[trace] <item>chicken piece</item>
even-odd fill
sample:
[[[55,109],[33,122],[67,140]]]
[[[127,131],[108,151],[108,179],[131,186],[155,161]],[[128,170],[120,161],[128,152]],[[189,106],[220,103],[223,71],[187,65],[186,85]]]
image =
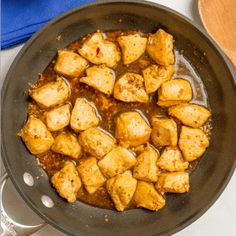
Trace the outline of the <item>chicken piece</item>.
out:
[[[87,101],[83,98],[77,98],[73,109],[71,115],[70,125],[73,130],[77,132],[82,131],[87,129],[98,125],[99,123],[99,119],[96,113],[96,111],[94,107]]]
[[[168,111],[169,115],[174,117],[181,121],[184,125],[190,126],[194,128],[198,128],[205,124],[211,115],[211,113],[204,107],[199,105],[193,104],[183,103],[185,104],[180,104],[169,108]]]
[[[175,171],[183,171],[188,168],[189,164],[188,162],[185,162],[182,156],[182,154],[178,147],[174,147],[170,146],[165,148],[157,162],[158,167],[164,170],[172,172]]]
[[[75,202],[77,197],[77,194],[81,186],[81,181],[77,171],[76,168],[72,162],[68,161],[67,161],[64,166],[61,170],[55,173],[51,179],[51,181],[56,190],[62,198],[68,199],[66,200],[69,202]]]
[[[134,155],[129,151],[125,148],[121,147],[116,147],[106,155],[103,159],[98,162],[98,165],[104,175],[108,177],[112,177],[118,174],[120,174],[127,170],[131,168],[135,165],[136,161],[136,159]]]
[[[31,153],[36,155],[37,154],[41,154],[49,150],[51,147],[54,141],[54,139],[50,132],[47,128],[45,124],[39,119],[38,119],[31,115],[24,126],[18,134],[23,140],[25,144]]]
[[[59,153],[63,155],[69,156],[76,159],[79,158],[82,152],[81,146],[80,146],[76,137],[72,134],[68,132],[66,133],[60,133],[60,134],[56,136],[54,143],[51,148],[53,152]]]
[[[168,81],[167,81],[163,83],[158,91],[158,102],[157,104],[161,106],[170,106],[184,102],[187,102],[191,100],[192,98],[192,89],[190,84],[187,80],[181,79],[176,79]]]
[[[144,86],[144,80],[142,76],[138,74],[134,73],[126,73],[120,77],[116,82],[114,88],[114,93],[113,93],[115,98],[124,102],[134,102],[147,103],[149,100],[148,94],[146,92]]]
[[[60,106],[53,109],[47,112],[46,113],[46,124],[49,130],[52,131],[57,131],[62,129],[68,125],[69,125],[70,121],[70,104],[67,104]]]
[[[150,57],[158,64],[166,66],[172,64],[170,65],[174,64],[173,41],[174,43],[173,37],[172,35],[165,32],[164,30],[160,29],[156,32],[156,33],[149,36],[147,44],[147,51]]]
[[[83,44],[79,52],[82,56],[94,64],[104,64],[109,67],[114,67],[120,59],[120,54],[119,50],[116,45],[112,42],[104,39],[102,33],[98,32],[93,34],[83,43]]]
[[[72,77],[77,77],[84,71],[88,64],[87,60],[86,60],[78,54],[71,51],[63,50],[59,50],[57,60],[54,69],[56,72],[65,76]]]
[[[143,37],[136,33],[136,34],[124,36],[121,36],[117,38],[118,43],[122,50],[122,56],[123,62],[126,66],[127,65],[137,60],[145,51],[146,50],[147,38]]]
[[[164,192],[181,193],[188,192],[189,190],[189,174],[185,172],[173,172],[171,173],[164,173],[160,175],[158,180],[155,186],[158,191],[163,193]]]
[[[110,95],[112,94],[115,82],[115,75],[113,71],[109,68],[103,65],[99,65],[101,66],[95,66],[89,67],[86,71],[87,76],[80,79],[80,82],[84,83],[105,94]]]
[[[106,133],[102,129],[96,128],[90,128],[80,133],[79,138],[79,142],[81,145],[84,151],[99,159],[100,159],[113,149],[113,148],[115,145],[115,139]]]
[[[174,66],[170,65],[169,66],[151,65],[142,71],[144,79],[146,92],[149,94],[150,93],[152,93],[159,89],[159,88],[163,82],[164,82],[171,79],[172,74],[173,76],[174,70]]]
[[[133,175],[136,179],[145,181],[150,182],[156,182],[158,178],[159,172],[158,168],[156,163],[157,163],[158,158],[158,154],[149,144],[144,151],[137,157],[137,161],[133,171]]]
[[[141,207],[154,211],[156,211],[160,209],[165,206],[165,200],[162,195],[157,192],[152,184],[142,181],[138,181],[135,193],[133,198],[135,203],[137,207]]]
[[[209,141],[206,134],[200,129],[195,128],[191,128],[184,126],[182,126],[179,139],[179,147],[182,152],[184,157],[186,161],[193,161],[197,159],[202,156],[206,149],[209,145]]]
[[[123,211],[127,206],[130,202],[132,198],[136,188],[137,182],[137,180],[132,177],[132,173],[129,171],[127,171],[122,174],[119,174],[113,177],[108,180],[106,186],[107,190],[111,197],[114,203],[117,210],[119,211]]]
[[[57,77],[56,81],[50,82],[40,87],[29,90],[29,94],[40,106],[48,108],[51,107],[64,103],[67,99],[69,97],[70,89],[67,84],[62,78],[58,77]]]
[[[122,146],[127,147],[132,146],[137,146],[145,143],[148,142],[151,132],[151,128],[138,112],[126,112],[119,115],[116,121],[116,125],[115,136],[119,141]]]
[[[101,172],[97,164],[97,159],[93,157],[91,157],[82,161],[81,161],[77,168],[78,171],[86,190],[89,194],[93,194],[94,193],[105,183],[106,179]]]
[[[177,126],[174,120],[172,119],[165,118],[161,118],[153,117],[151,121],[152,127],[153,127],[151,137],[152,141],[156,147],[165,146],[176,146],[177,144]]]

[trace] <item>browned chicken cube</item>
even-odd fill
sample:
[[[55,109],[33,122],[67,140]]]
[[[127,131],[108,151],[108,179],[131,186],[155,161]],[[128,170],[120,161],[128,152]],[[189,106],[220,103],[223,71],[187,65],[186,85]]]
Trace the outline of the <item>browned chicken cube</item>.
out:
[[[89,67],[86,71],[87,76],[80,79],[80,82],[84,83],[105,94],[110,95],[112,94],[115,82],[115,75],[113,71],[109,68],[103,65],[99,65],[101,66],[95,66]]]
[[[70,106],[69,104],[65,104],[65,105],[60,106],[53,109],[47,112],[46,113],[46,124],[49,130],[52,131],[57,131],[62,129],[68,125],[69,125],[70,121]]]
[[[77,77],[84,71],[88,64],[88,62],[82,57],[78,54],[71,51],[63,50],[59,50],[58,53],[57,60],[54,69],[56,72],[65,76],[72,77]]]
[[[206,134],[200,129],[196,128],[191,128],[184,126],[182,126],[179,139],[179,146],[181,150],[186,161],[193,161],[197,159],[202,156],[206,149],[209,145],[209,141]]]
[[[147,103],[149,100],[148,95],[145,90],[144,85],[144,80],[142,76],[138,74],[134,73],[130,73],[128,72],[121,76],[116,82],[114,88],[114,93],[113,93],[115,98],[124,102],[134,102]]]
[[[158,191],[161,192],[183,193],[189,191],[189,174],[185,172],[173,172],[171,173],[164,173],[160,175],[158,180],[155,186]]]
[[[160,209],[165,206],[165,200],[162,195],[157,192],[152,184],[142,181],[138,181],[135,193],[133,198],[136,206],[138,207],[142,207],[153,211],[156,211]]]
[[[151,65],[142,71],[144,79],[146,92],[149,94],[150,93],[152,93],[159,89],[162,83],[168,80],[170,80],[174,72],[174,66],[170,65],[169,66]]]
[[[163,83],[158,91],[158,102],[157,104],[161,106],[170,106],[178,104],[183,102],[187,102],[191,100],[192,98],[192,89],[190,84],[187,80],[181,79],[175,79],[173,80],[167,81]]]
[[[99,121],[99,119],[96,113],[95,107],[92,106],[88,101],[83,98],[77,98],[73,109],[71,114],[71,118],[70,123],[71,128],[77,132],[82,131],[87,129],[98,125]]]
[[[176,146],[177,144],[177,126],[174,120],[173,119],[163,118],[153,117],[151,121],[152,127],[153,128],[152,131],[151,137],[152,141],[156,147],[163,146]]]
[[[137,161],[134,168],[133,173],[134,178],[145,181],[150,182],[156,182],[158,178],[159,172],[159,170],[157,166],[158,154],[149,144],[142,153],[137,157]]]
[[[147,38],[143,37],[136,33],[137,34],[122,36],[118,37],[117,40],[122,50],[122,56],[123,62],[126,66],[127,65],[137,60],[145,51],[146,50]]]
[[[172,35],[165,32],[164,30],[160,29],[156,32],[156,33],[149,36],[147,44],[147,51],[150,57],[158,64],[166,66],[172,64],[174,64],[173,41],[174,43],[173,37]]]
[[[84,151],[99,159],[100,159],[113,149],[113,148],[115,145],[116,140],[112,137],[106,133],[102,129],[96,128],[90,128],[80,133],[79,138],[79,142],[81,145]]]
[[[51,147],[54,141],[54,139],[50,132],[47,128],[45,124],[39,119],[38,119],[31,115],[28,119],[26,123],[23,128],[18,134],[23,140],[25,144],[31,153],[36,155],[37,154],[41,154],[49,150]]]
[[[39,105],[47,108],[58,105],[63,104],[67,99],[69,97],[70,89],[67,84],[62,78],[59,77],[55,80],[57,81],[50,82],[40,87],[29,90],[29,94]]]
[[[118,174],[120,174],[127,170],[131,168],[135,165],[136,161],[135,155],[125,148],[121,147],[116,147],[106,155],[103,159],[98,162],[98,166],[99,166],[103,174],[108,177],[112,177]]]
[[[66,133],[63,132],[56,136],[54,143],[51,148],[53,152],[59,153],[63,155],[69,156],[76,159],[79,158],[82,152],[81,146],[79,144],[76,136],[68,132]]]
[[[188,168],[189,164],[189,163],[184,161],[182,154],[178,147],[177,147],[170,146],[165,148],[157,162],[158,167],[164,170],[172,172],[175,171],[183,171]]]
[[[108,180],[106,185],[108,193],[109,193],[114,203],[117,210],[119,211],[123,211],[127,206],[130,202],[132,198],[136,188],[137,180],[132,177],[132,173],[129,171],[127,171],[122,174],[119,174],[115,176]]]
[[[145,143],[148,142],[151,132],[151,128],[138,112],[126,112],[119,115],[116,121],[116,125],[115,136],[119,141],[122,146],[126,147],[133,146],[137,146]]]
[[[77,168],[80,176],[85,187],[85,188],[89,194],[93,194],[94,193],[105,183],[106,179],[101,172],[97,164],[97,159],[93,157],[90,157],[90,158],[83,160],[80,162]]]
[[[193,104],[184,103],[169,108],[168,111],[169,115],[170,115],[176,118],[181,121],[184,125],[190,126],[194,128],[198,128],[205,124],[211,115],[211,113],[204,107],[199,105]]]
[[[116,45],[112,42],[108,40],[104,39],[102,33],[98,32],[93,34],[83,43],[83,44],[79,52],[82,56],[94,64],[104,64],[109,67],[111,67],[115,66],[120,59],[120,54],[119,50]]]
[[[77,171],[76,168],[72,162],[68,161],[67,161],[64,166],[61,170],[55,173],[51,179],[51,181],[56,190],[62,198],[64,198],[69,202],[75,202],[77,197],[77,194],[81,186],[81,181],[80,179]]]

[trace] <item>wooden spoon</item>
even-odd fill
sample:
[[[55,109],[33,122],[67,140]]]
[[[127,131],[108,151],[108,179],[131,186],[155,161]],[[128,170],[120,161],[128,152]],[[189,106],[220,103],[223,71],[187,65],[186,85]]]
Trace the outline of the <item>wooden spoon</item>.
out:
[[[232,61],[236,68],[236,0],[198,0],[198,4],[199,12],[202,22],[204,26],[207,31],[217,43],[221,46],[224,51]]]

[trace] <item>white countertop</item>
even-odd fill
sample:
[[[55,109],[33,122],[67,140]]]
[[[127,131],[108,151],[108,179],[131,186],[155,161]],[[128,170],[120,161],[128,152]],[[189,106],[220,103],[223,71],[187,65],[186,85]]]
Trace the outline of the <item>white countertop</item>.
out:
[[[221,236],[225,235],[230,236],[236,235],[234,228],[236,221],[236,172],[235,172],[225,190],[215,203],[202,217],[186,228],[175,235],[176,236],[212,236]],[[183,14],[196,22],[201,25],[199,17],[198,19],[197,6],[197,0],[154,0],[151,2],[156,2],[171,8]],[[11,64],[15,57],[22,47],[23,45],[7,50],[1,51],[1,78],[0,83],[1,85]],[[55,230],[51,226],[47,226],[32,235],[37,236],[60,236],[65,235]]]

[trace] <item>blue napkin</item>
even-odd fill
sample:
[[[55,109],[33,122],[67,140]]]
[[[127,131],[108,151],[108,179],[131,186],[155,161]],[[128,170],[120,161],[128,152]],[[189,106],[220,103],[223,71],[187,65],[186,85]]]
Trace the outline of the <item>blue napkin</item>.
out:
[[[3,49],[12,47],[24,42],[35,32],[51,19],[60,14],[66,11],[71,8],[84,4],[94,1],[92,0],[2,0],[1,18],[1,48]]]

